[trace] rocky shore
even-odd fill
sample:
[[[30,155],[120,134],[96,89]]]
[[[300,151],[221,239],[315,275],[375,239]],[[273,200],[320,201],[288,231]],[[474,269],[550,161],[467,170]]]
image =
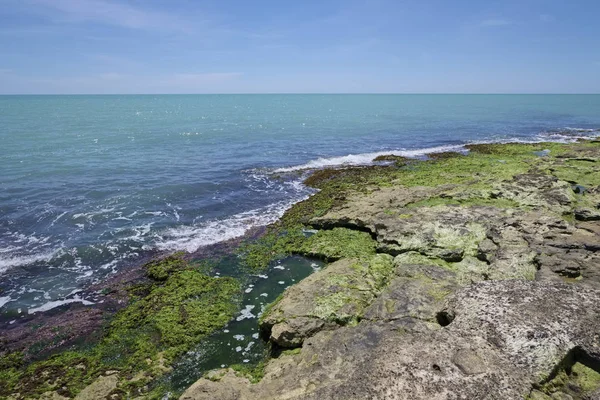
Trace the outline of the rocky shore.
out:
[[[259,273],[276,260],[295,255],[324,260],[328,265],[292,286],[262,312],[259,321],[261,335],[270,345],[270,352],[261,364],[212,370],[181,394],[183,399],[600,399],[600,142],[468,145],[465,153],[432,153],[426,160],[381,157],[374,166],[319,170],[304,182],[320,191],[307,200],[297,204],[259,237],[236,244],[231,250],[247,270]],[[32,352],[36,341],[3,339],[0,358],[0,398],[87,399],[164,398],[166,389],[155,383],[172,369],[174,361],[202,338],[221,328],[234,315],[242,290],[238,279],[210,277],[210,263],[176,256],[146,264],[125,287],[120,282],[118,291],[126,300],[112,319],[104,321],[92,344],[76,347],[74,333],[66,346],[50,346],[57,354],[37,359]],[[92,319],[102,319],[92,311],[78,311]]]
[[[267,362],[260,381],[230,369],[214,371],[188,389],[180,399],[600,399],[600,152],[600,143],[591,141],[574,144],[517,144],[468,146],[469,154],[450,153],[434,155],[424,162],[390,157],[393,166],[319,171],[308,182],[322,191],[286,214],[270,247],[326,259],[331,264],[290,288],[260,318],[263,335],[280,354]],[[285,239],[298,225],[317,230],[309,238]]]

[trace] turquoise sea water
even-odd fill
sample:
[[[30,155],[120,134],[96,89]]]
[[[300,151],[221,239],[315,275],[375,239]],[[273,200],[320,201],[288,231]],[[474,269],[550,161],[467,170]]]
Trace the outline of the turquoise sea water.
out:
[[[368,163],[376,154],[394,152],[410,156],[456,148],[473,141],[509,141],[572,140],[576,137],[598,135],[600,126],[600,95],[173,95],[145,96],[0,96],[0,315],[6,320],[49,309],[66,302],[91,301],[78,292],[87,285],[103,279],[148,254],[160,251],[191,250],[243,234],[250,227],[270,223],[289,206],[311,192],[301,185],[298,170],[334,165]]]

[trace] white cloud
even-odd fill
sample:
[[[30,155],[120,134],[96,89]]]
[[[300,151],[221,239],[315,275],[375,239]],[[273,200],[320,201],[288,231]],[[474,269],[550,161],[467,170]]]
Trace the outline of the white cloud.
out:
[[[488,19],[481,21],[479,25],[482,27],[499,27],[513,25],[513,22],[505,19],[501,19],[497,18],[499,19]]]
[[[75,23],[92,22],[118,26],[133,29],[161,29],[184,31],[188,31],[191,26],[180,17],[165,13],[144,9],[127,4],[104,0],[27,0],[30,4],[36,7],[38,12],[49,11],[54,13],[53,18],[59,22],[71,22]]]

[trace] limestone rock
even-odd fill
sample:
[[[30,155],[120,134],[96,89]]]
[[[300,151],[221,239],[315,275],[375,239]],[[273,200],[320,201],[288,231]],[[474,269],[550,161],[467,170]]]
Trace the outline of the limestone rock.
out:
[[[369,260],[342,259],[313,274],[287,290],[281,299],[271,306],[260,319],[261,330],[270,336],[270,340],[282,347],[297,347],[308,337],[321,330],[341,325],[354,324],[360,320],[368,307],[387,284],[393,273],[392,257],[384,254],[373,255]]]
[[[77,400],[94,400],[103,399],[107,397],[117,386],[118,380],[118,376],[113,374],[114,375],[103,376],[99,377],[92,383],[82,390],[75,398]]]
[[[353,399],[375,398],[396,399],[522,399],[529,395],[542,399],[544,395],[558,397],[562,391],[539,393],[545,377],[550,376],[559,366],[583,357],[600,362],[600,336],[597,329],[600,324],[600,291],[559,283],[506,280],[481,282],[460,290],[447,301],[444,311],[455,316],[447,327],[431,330],[407,331],[390,322],[363,320],[359,325],[342,327],[334,331],[322,331],[305,340],[300,354],[271,360],[262,381],[254,385],[243,383],[237,377],[226,375],[216,384],[203,378],[184,394],[183,399],[206,399],[209,392],[213,399],[230,398],[234,389],[239,399]]]
[[[600,210],[596,209],[584,208],[578,208],[574,210],[574,214],[576,219],[582,221],[599,221],[600,219]]]

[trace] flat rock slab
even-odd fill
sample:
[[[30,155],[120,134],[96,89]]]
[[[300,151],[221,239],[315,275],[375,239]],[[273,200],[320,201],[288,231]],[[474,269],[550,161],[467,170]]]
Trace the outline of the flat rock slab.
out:
[[[368,307],[388,283],[393,274],[393,257],[383,254],[377,254],[366,260],[350,259],[342,259],[313,274],[285,291],[281,299],[270,306],[260,320],[261,330],[269,335],[271,341],[283,347],[299,347],[306,338],[321,330],[349,324],[356,324],[362,317]]]
[[[480,282],[459,290],[450,296],[440,311],[447,315],[450,323],[446,327],[408,331],[394,321],[364,320],[356,326],[342,327],[334,331],[323,331],[305,340],[300,354],[272,360],[267,367],[265,377],[253,385],[229,372],[218,383],[202,379],[187,390],[181,399],[367,399],[523,399],[542,385],[564,362],[578,362],[580,357],[600,363],[600,291],[563,283],[506,280]]]

